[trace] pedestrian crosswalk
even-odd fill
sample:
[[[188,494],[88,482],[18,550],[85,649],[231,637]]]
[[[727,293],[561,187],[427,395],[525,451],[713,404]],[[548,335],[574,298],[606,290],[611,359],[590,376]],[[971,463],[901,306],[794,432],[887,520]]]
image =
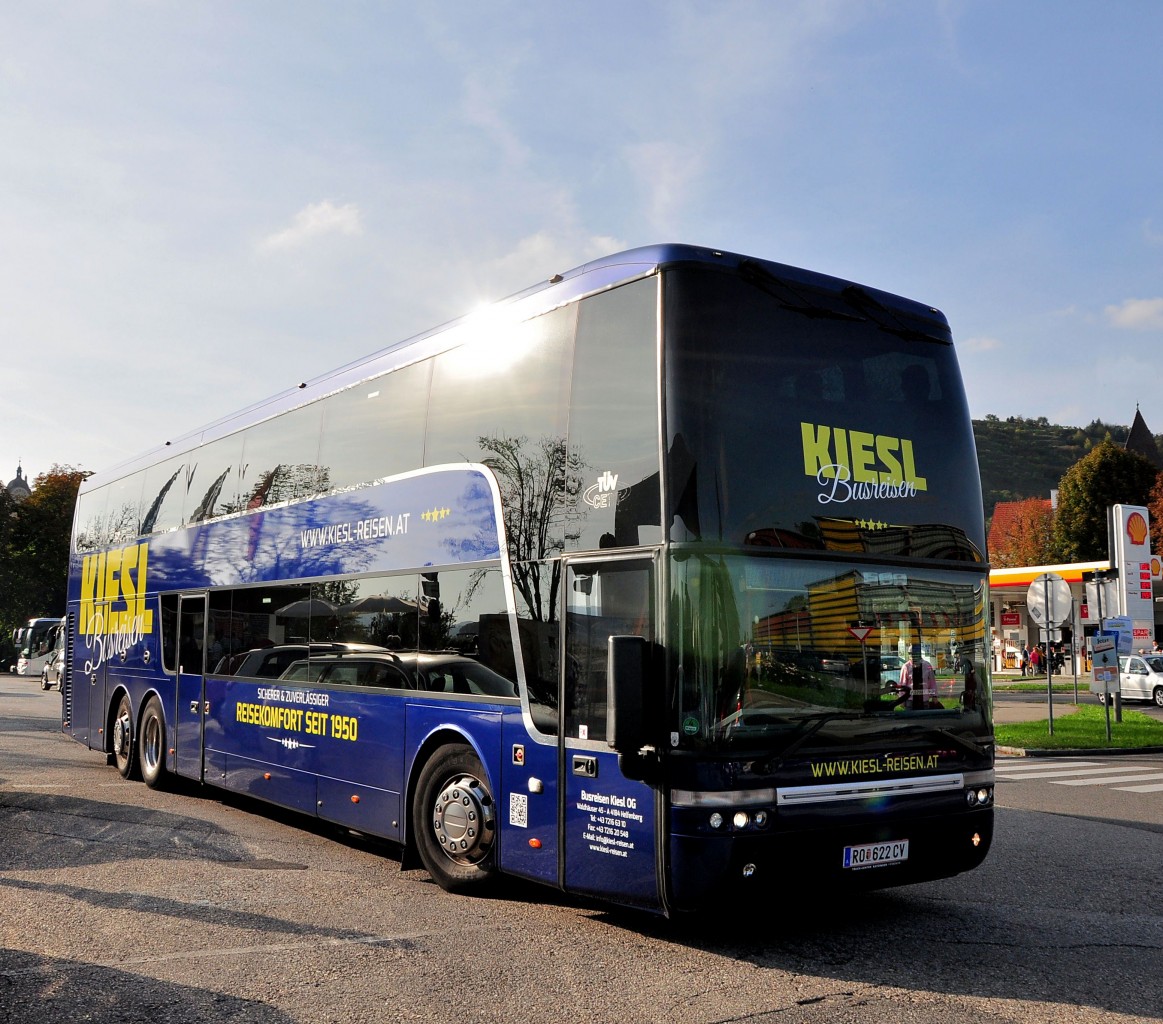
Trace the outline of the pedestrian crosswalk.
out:
[[[1140,767],[1123,763],[1113,766],[1108,762],[1070,758],[1002,758],[995,763],[995,772],[998,779],[1020,781],[1039,780],[1055,785],[1074,787],[1087,787],[1104,786],[1116,790],[1139,793],[1163,792],[1163,764],[1157,763],[1144,764]]]

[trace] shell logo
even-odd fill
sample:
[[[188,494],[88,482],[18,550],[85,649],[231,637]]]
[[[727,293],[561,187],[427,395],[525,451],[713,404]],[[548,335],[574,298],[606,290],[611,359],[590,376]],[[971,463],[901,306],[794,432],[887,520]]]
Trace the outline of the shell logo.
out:
[[[1138,545],[1142,545],[1146,540],[1148,532],[1148,527],[1145,519],[1140,512],[1134,512],[1127,520],[1126,525],[1126,529],[1128,536],[1133,544]]]

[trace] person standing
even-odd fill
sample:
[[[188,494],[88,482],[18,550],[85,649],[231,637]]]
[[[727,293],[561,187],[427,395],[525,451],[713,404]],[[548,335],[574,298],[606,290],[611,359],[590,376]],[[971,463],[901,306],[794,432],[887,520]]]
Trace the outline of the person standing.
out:
[[[921,658],[921,682],[923,703],[925,707],[940,706],[936,704],[937,686],[935,671],[932,664]],[[914,662],[911,654],[900,672],[897,689],[901,696],[897,703],[905,704],[912,693],[914,684]]]
[[[1029,668],[1030,656],[1030,652],[1027,644],[1023,642],[1020,652],[1020,663],[1021,675],[1025,677]]]

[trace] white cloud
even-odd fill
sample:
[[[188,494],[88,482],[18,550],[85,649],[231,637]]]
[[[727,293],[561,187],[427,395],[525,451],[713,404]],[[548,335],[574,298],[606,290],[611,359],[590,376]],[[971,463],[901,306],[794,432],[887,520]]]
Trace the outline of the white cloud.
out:
[[[660,141],[640,143],[627,147],[626,156],[645,198],[643,205],[647,219],[654,231],[665,234],[674,230],[684,209],[697,193],[697,186],[704,172],[704,163],[701,153],[682,143]]]
[[[985,352],[994,351],[1002,348],[1002,344],[1000,340],[996,338],[985,336],[978,336],[967,339],[959,345],[960,347],[969,352]]]
[[[1127,299],[1119,306],[1110,305],[1105,308],[1106,315],[1113,326],[1132,330],[1163,330],[1163,297],[1154,299]]]
[[[522,281],[527,285],[556,273],[568,270],[585,261],[609,254],[626,247],[620,240],[607,236],[583,236],[571,231],[568,238],[545,232],[539,232],[519,240],[510,252],[490,262],[502,279]]]
[[[295,214],[291,226],[269,236],[260,242],[258,248],[264,251],[286,250],[300,248],[308,242],[322,235],[335,233],[352,236],[361,234],[363,230],[358,207],[354,204],[337,206],[328,199],[318,203],[310,204]]]

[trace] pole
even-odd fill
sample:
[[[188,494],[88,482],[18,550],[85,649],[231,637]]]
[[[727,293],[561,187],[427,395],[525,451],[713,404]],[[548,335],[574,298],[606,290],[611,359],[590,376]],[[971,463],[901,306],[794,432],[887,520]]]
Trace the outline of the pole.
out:
[[[1071,605],[1071,641],[1070,654],[1073,671],[1074,685],[1074,703],[1077,707],[1079,702],[1078,683],[1078,659],[1076,654],[1079,631],[1079,623],[1077,619],[1077,611],[1076,602],[1072,592]]]
[[[1050,582],[1049,575],[1045,574],[1043,581],[1044,585],[1044,606],[1046,610],[1046,621],[1044,630],[1045,640],[1045,654],[1047,678],[1048,718],[1048,725],[1049,735],[1054,735],[1052,676],[1052,659],[1050,655],[1050,624],[1053,618],[1053,610],[1050,600]]]
[[[1104,672],[1104,698],[1103,702],[1105,711],[1106,727],[1106,733],[1108,745],[1111,741],[1110,702],[1110,696],[1106,676]],[[1102,596],[1105,580],[1096,584],[1096,593],[1098,605],[1098,632],[1103,633]]]

